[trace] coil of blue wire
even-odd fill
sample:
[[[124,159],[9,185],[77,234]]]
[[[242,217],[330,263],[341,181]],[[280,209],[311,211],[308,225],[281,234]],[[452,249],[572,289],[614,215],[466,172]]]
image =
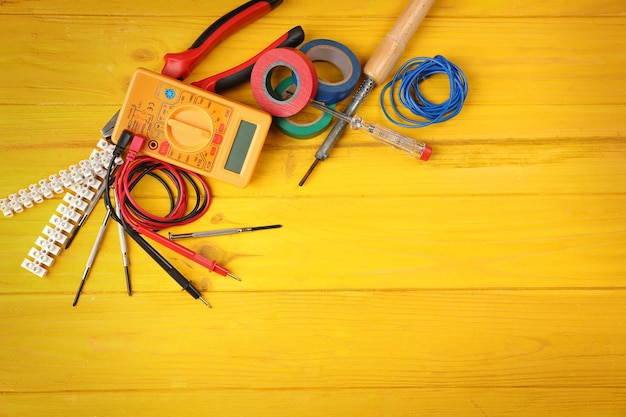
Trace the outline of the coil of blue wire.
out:
[[[466,76],[460,68],[439,54],[433,58],[425,57],[416,57],[405,62],[398,70],[391,81],[386,84],[381,91],[380,98],[380,104],[386,117],[393,123],[401,127],[418,128],[448,120],[456,116],[460,112],[468,93],[468,86]],[[444,74],[449,78],[450,86],[449,98],[441,103],[435,103],[427,99],[420,89],[420,83],[436,74]],[[384,103],[387,94],[390,108]],[[401,106],[407,110],[401,110]]]

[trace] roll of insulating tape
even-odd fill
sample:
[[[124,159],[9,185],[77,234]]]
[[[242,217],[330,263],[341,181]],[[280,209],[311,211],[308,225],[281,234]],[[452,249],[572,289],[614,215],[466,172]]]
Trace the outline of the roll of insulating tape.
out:
[[[278,128],[285,134],[296,139],[308,139],[319,135],[329,126],[333,118],[331,114],[324,112],[322,112],[319,117],[308,123],[302,123],[292,120],[292,118],[284,117],[275,117],[274,119]],[[286,92],[294,89],[295,85],[292,77],[288,77],[279,83],[276,87],[275,92],[281,96]],[[335,103],[327,106],[334,110],[336,107]]]
[[[252,70],[250,81],[253,95],[260,107],[272,115],[279,117],[288,117],[296,114],[307,106],[317,93],[318,81],[316,70],[311,60],[301,51],[291,48],[276,48],[263,53],[258,59]],[[273,71],[279,67],[286,67],[292,71],[292,76],[296,81],[296,89],[289,98],[284,99],[273,89],[271,80]]]
[[[308,42],[301,46],[300,50],[306,54],[313,62],[318,61],[327,62],[337,67],[341,72],[343,76],[343,80],[336,82],[331,82],[318,78],[318,87],[315,100],[328,104],[340,102],[350,96],[359,81],[361,73],[361,67],[358,59],[354,53],[344,45],[338,42],[327,39],[316,39]]]

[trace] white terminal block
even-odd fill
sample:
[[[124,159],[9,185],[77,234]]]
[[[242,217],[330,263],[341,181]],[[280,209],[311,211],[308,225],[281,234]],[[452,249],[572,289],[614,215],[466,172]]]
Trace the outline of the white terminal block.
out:
[[[46,269],[42,267],[39,263],[29,260],[31,259],[25,258],[27,259],[24,259],[21,265],[23,268],[38,276],[42,278],[46,275],[47,271]]]
[[[9,204],[12,210],[16,213],[20,213],[24,211],[23,207],[16,194],[13,194],[9,196]]]
[[[93,173],[92,164],[90,160],[81,160],[79,163],[80,168],[79,168],[84,177],[89,177],[93,176]]]
[[[112,154],[115,148],[115,145],[102,138],[100,138],[96,146],[101,149]]]
[[[33,207],[33,201],[28,190],[24,189],[22,189],[18,191],[19,196],[18,200],[20,204],[26,208],[29,208]]]
[[[92,175],[88,177],[87,178],[86,176],[83,184],[91,188],[92,189],[97,191],[103,183],[103,182]]]
[[[60,181],[63,187],[66,188],[70,187],[73,183],[73,181],[71,177],[69,172],[66,170],[60,170],[59,173]]]
[[[81,214],[67,206],[63,204],[59,204],[57,208],[57,212],[61,214],[63,219],[68,219],[76,223],[80,220],[81,216]]]
[[[7,198],[4,198],[0,199],[0,209],[3,213],[5,217],[12,217],[13,215],[13,211],[11,208],[9,204],[9,200]]]
[[[63,185],[60,180],[60,178],[57,174],[53,174],[47,179],[49,179],[49,183],[51,188],[55,194],[60,194],[64,191]]]
[[[43,233],[44,235],[53,240],[61,245],[64,245],[68,238],[68,236],[64,234],[58,229],[54,229],[47,225],[44,228]]]
[[[70,170],[69,175],[74,185],[75,184],[80,184],[84,181],[84,177],[81,171],[76,165],[69,166]]]
[[[28,189],[30,198],[36,203],[41,203],[44,201],[43,197],[43,193],[41,188],[35,184],[31,184]]]
[[[94,165],[93,163],[93,171],[96,177],[103,178],[106,176],[106,168],[104,164],[95,163]]]
[[[54,196],[53,190],[51,186],[47,181],[43,179],[39,181],[39,190],[43,197],[50,199]]]
[[[46,253],[36,249],[37,248],[31,248],[28,255],[38,263],[49,267],[53,264],[54,260],[53,258],[46,254]]]
[[[69,234],[70,233],[74,230],[75,226],[75,225],[67,220],[60,217],[56,214],[53,214],[50,219],[50,223],[54,225],[56,230],[57,229]]]
[[[72,192],[73,191],[78,198],[82,198],[86,200],[91,201],[95,195],[95,192],[90,189],[87,185],[82,184],[80,185],[74,185],[69,188]]]
[[[31,249],[21,265],[25,269],[40,277],[44,277],[54,262],[54,258],[60,254],[64,245],[82,217],[84,212],[95,197],[97,192],[103,185],[115,146],[104,139],[100,139],[88,159],[79,162],[31,185],[27,189],[23,189],[0,200],[0,208],[5,217],[11,217],[16,213],[22,213],[25,207],[32,207],[34,203],[44,202],[44,198],[52,198],[56,194],[62,194],[64,190],[68,191],[45,227],[35,243],[36,247]],[[119,165],[123,164],[123,159],[119,156],[114,162]]]
[[[77,209],[83,211],[87,208],[88,204],[88,203],[81,199],[67,192],[63,199],[63,201],[67,203],[71,209]]]
[[[41,250],[49,254],[58,255],[61,251],[61,247],[58,246],[54,240],[50,239],[46,239],[40,236],[38,238],[35,243],[41,248]]]

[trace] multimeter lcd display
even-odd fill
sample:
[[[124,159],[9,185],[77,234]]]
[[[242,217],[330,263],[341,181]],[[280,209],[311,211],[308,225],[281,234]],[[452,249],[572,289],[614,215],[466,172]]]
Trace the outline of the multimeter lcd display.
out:
[[[240,124],[225,164],[225,169],[240,174],[243,167],[249,148],[256,131],[257,125],[244,120],[241,120]]]

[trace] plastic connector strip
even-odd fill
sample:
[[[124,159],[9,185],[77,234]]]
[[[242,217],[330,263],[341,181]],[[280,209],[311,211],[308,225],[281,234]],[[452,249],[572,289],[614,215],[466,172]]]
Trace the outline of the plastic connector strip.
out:
[[[106,170],[115,146],[103,139],[100,139],[97,145],[98,149],[94,149],[89,158],[49,176],[48,178],[39,180],[38,182],[0,199],[0,209],[5,217],[11,217],[18,213],[22,213],[26,209],[33,207],[35,203],[42,203],[46,199],[50,199],[57,195],[61,194],[75,186],[85,184],[91,187],[90,183],[96,179],[102,179],[106,174]]]
[[[113,157],[114,146],[102,138],[98,143],[98,150],[94,150],[88,160],[83,160],[77,165],[73,165],[67,170],[61,170],[58,175],[51,175],[48,180],[42,180],[36,185],[31,185],[28,190],[22,190],[0,201],[0,205],[5,216],[9,217],[20,212],[25,208],[31,207],[33,202],[40,203],[44,199],[40,197],[50,198],[67,190],[61,202],[38,238],[21,265],[25,269],[40,277],[44,277],[54,262],[54,258],[60,254],[68,238],[82,217],[86,209],[95,197],[99,195],[98,190],[105,186],[105,177],[108,165]],[[120,165],[122,161],[118,158],[115,163]]]

